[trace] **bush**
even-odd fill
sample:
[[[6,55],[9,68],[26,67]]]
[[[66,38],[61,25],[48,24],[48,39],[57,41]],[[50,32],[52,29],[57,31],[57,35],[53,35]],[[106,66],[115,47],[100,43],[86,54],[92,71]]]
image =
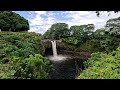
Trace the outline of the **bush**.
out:
[[[117,50],[112,52],[108,54],[104,53],[93,53],[91,57],[88,61],[84,63],[86,68],[85,69],[78,78],[81,79],[120,79],[120,64],[119,66],[120,62],[120,47],[118,47]]]
[[[35,56],[31,55],[29,56],[31,57],[20,60],[22,59],[15,57],[12,59],[13,60],[8,63],[10,64],[0,64],[0,69],[1,75],[0,73],[0,78],[5,79],[46,79],[48,77],[49,73],[52,69],[52,65],[50,65],[50,63],[47,58],[43,57],[39,54],[35,54]]]
[[[47,78],[50,71],[52,67],[50,64],[50,63],[47,58],[43,57],[39,54],[35,54],[35,56],[31,55],[30,56],[29,58],[24,58],[26,59],[22,60],[19,58],[14,57],[11,63],[12,67],[12,69],[16,71],[14,75],[13,76],[14,78],[21,79],[45,79]]]
[[[25,32],[6,32],[0,32],[0,73],[0,78],[3,79],[45,79],[47,78],[49,73],[52,69],[51,65],[48,59],[44,57],[41,56],[43,50],[42,46],[40,42],[41,40],[41,36],[37,34],[33,33]]]

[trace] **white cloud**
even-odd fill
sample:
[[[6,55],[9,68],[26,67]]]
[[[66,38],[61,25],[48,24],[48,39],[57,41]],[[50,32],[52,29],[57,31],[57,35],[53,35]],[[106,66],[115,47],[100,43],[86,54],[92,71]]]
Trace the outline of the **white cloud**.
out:
[[[50,27],[54,22],[55,24],[56,19],[54,18],[54,14],[51,12],[48,13],[47,11],[34,11],[36,12],[31,12],[30,15],[32,16],[28,18],[30,19],[28,19],[30,23],[30,30],[29,31],[33,32],[34,31],[38,33],[44,34],[43,33],[47,30],[49,29],[47,28],[51,28]],[[46,17],[48,18],[45,18]]]
[[[73,18],[69,21],[68,22],[68,23],[70,26],[75,25],[92,24],[94,24],[96,28],[96,29],[104,27],[105,24],[107,20],[108,20],[112,18],[119,17],[120,15],[120,13],[116,14],[115,14],[113,11],[109,17],[107,12],[101,12],[101,16],[99,17],[98,18],[95,12],[96,11],[67,11],[68,15],[68,17],[69,17]]]
[[[35,11],[35,13],[39,15],[46,14],[46,11]]]
[[[111,19],[112,18],[116,18],[120,16],[120,13],[116,14],[112,12],[110,16],[109,17],[107,12],[101,13],[101,16],[99,17],[98,18],[95,12],[96,11],[30,11],[28,17],[28,18],[30,25],[30,30],[28,31],[32,31],[43,34],[46,30],[48,30],[52,24],[60,22],[66,23],[70,26],[69,27],[73,25],[77,25],[90,24],[94,24],[96,28],[96,29],[104,27],[105,24],[107,20]],[[58,17],[58,16],[62,18],[61,19],[59,18]],[[67,19],[62,19],[65,18]]]

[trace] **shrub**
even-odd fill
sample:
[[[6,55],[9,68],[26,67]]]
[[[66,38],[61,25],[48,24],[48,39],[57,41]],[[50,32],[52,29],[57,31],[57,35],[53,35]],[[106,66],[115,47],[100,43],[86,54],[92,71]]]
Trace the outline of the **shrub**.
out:
[[[41,36],[37,34],[33,33],[25,32],[0,32],[0,73],[0,78],[3,79],[45,79],[47,78],[49,73],[52,68],[50,63],[48,59],[44,57],[41,56],[43,50],[42,46],[40,42],[41,40]]]
[[[102,53],[93,53],[91,57],[88,61],[84,63],[86,68],[81,74],[78,78],[87,79],[116,79],[120,78],[120,64],[119,66],[120,62],[120,47],[118,47],[117,50],[112,52],[108,54]]]

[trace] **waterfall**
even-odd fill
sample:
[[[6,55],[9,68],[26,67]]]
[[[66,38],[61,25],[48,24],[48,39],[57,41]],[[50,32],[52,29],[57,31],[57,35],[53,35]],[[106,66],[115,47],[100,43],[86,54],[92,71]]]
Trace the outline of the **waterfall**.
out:
[[[57,55],[57,54],[56,41],[54,40],[55,41],[51,41],[52,45],[53,55],[48,57],[50,59],[48,60],[56,61],[60,61],[67,60],[67,56],[61,55]]]
[[[56,41],[51,41],[52,45],[53,55],[55,57],[57,57],[57,52],[56,45]]]

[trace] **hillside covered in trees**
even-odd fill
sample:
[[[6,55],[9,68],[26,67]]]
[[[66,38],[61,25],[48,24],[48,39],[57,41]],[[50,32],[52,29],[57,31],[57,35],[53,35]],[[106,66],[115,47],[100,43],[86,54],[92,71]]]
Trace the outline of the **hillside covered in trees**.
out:
[[[84,52],[85,56],[89,53],[92,55],[84,61],[84,68],[81,72],[77,79],[116,79],[120,78],[120,64],[119,66],[120,60],[120,17],[116,18],[109,19],[106,23],[104,27],[99,29],[95,30],[95,25],[91,23],[84,25],[75,25],[68,28],[70,26],[66,23],[54,23],[43,35],[31,32],[26,32],[30,29],[28,21],[17,13],[10,11],[0,11],[0,31],[1,29],[0,36],[0,79],[46,79],[50,78],[49,74],[54,71],[53,66],[53,65],[48,58],[44,55],[45,50],[44,46],[41,42],[43,41],[41,40],[61,40],[60,44],[59,45],[59,49],[63,49],[67,51],[72,51],[73,53],[77,52],[79,53]],[[75,54],[78,55],[80,54]]]
[[[29,24],[27,20],[14,12],[10,11],[1,11],[0,14],[0,30],[1,28],[0,37],[0,79],[44,79],[48,78],[48,75],[49,73],[52,69],[52,67],[50,63],[47,58],[42,56],[43,49],[41,43],[40,44],[41,38],[41,34],[32,33],[28,32],[25,32],[29,30]]]
[[[46,39],[60,39],[64,42],[69,46],[70,45],[74,47],[70,47],[74,49],[80,50],[80,52],[84,50],[91,53],[91,58],[88,58],[88,60],[84,62],[84,66],[85,68],[82,72],[78,78],[83,79],[103,79],[116,78],[120,78],[119,75],[119,68],[120,52],[119,48],[120,44],[120,24],[120,17],[116,18],[114,18],[107,21],[105,27],[95,30],[95,26],[92,24],[75,26],[71,26],[69,30],[68,28],[68,24],[64,23],[57,23],[52,25],[51,28],[42,36]]]
[[[49,73],[51,69],[51,65],[47,58],[46,58],[41,55],[43,50],[41,44],[40,45],[41,36],[34,33],[22,32],[0,32],[0,78],[3,79],[45,79],[47,78]]]

